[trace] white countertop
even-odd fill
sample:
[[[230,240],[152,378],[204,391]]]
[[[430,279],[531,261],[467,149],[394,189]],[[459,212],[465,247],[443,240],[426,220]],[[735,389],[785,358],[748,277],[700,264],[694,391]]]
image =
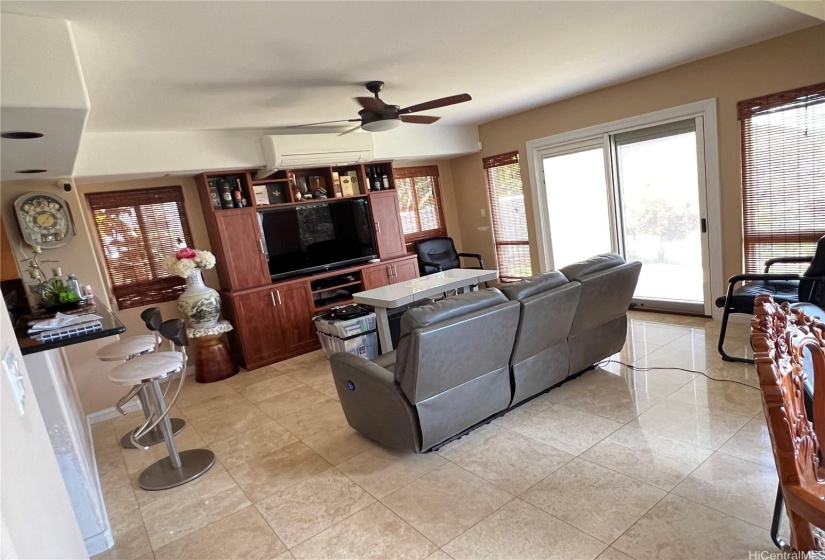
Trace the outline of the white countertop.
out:
[[[453,269],[397,283],[386,286],[353,294],[354,302],[386,308],[396,308],[432,296],[448,291],[497,279],[498,275],[497,270],[478,269]]]

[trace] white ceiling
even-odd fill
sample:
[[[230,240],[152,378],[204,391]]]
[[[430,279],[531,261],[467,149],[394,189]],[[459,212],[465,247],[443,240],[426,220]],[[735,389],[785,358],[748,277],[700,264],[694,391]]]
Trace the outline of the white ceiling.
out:
[[[200,130],[277,127],[358,116],[353,96],[369,94],[358,84],[379,78],[387,83],[382,99],[403,106],[461,92],[471,93],[473,102],[429,112],[448,124],[476,124],[821,23],[817,19],[766,1],[619,2],[447,2],[131,2],[2,2],[2,12],[67,19],[71,22],[91,104],[86,132]]]

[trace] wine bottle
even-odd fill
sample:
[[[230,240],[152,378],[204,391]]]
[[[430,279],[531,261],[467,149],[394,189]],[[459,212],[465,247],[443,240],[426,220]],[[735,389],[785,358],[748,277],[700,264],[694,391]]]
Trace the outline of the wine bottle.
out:
[[[229,182],[222,179],[218,184],[220,192],[222,208],[226,209],[234,207],[232,190],[231,186]]]
[[[236,188],[236,189],[233,190],[233,197],[234,207],[237,208],[242,208],[243,206],[243,198],[242,194],[240,190]]]
[[[366,181],[367,185],[367,190],[372,191],[373,189],[372,178],[372,174],[371,167],[369,166],[365,166]]]
[[[382,190],[381,184],[381,180],[378,172],[378,168],[374,168],[373,173],[373,190],[378,191]]]
[[[383,190],[389,190],[390,188],[390,183],[388,175],[386,172],[383,172],[382,175]]]

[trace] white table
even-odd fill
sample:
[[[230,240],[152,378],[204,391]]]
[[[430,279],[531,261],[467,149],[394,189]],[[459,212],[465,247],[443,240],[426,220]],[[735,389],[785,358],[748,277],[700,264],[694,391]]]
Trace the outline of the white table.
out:
[[[353,294],[353,298],[356,303],[374,306],[376,315],[377,327],[382,355],[393,350],[387,314],[387,310],[405,305],[439,294],[456,289],[464,293],[472,286],[480,283],[497,279],[499,274],[496,270],[476,269],[453,269]]]

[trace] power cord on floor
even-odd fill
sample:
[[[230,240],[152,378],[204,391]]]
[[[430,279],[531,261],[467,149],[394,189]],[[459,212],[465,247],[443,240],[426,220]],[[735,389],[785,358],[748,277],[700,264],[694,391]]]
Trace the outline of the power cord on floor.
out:
[[[597,367],[602,367],[611,363],[615,363],[626,367],[634,371],[647,372],[654,370],[674,370],[692,373],[701,375],[712,381],[725,382],[738,384],[761,392],[761,389],[752,385],[735,380],[725,379],[719,379],[712,377],[701,371],[675,367],[640,367],[629,364],[610,358],[597,362]]]

